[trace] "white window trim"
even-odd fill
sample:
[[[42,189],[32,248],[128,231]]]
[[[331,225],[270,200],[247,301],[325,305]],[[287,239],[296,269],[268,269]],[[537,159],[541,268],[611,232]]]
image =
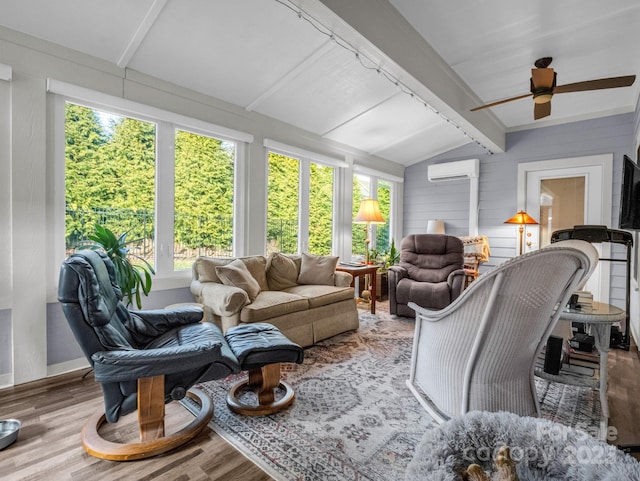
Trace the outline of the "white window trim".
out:
[[[273,140],[265,138],[263,141],[263,146],[270,151],[301,160],[304,159],[312,161],[315,163],[332,167],[343,168],[349,167],[349,164],[345,161],[322,154],[286,144]]]
[[[75,103],[89,102],[94,108],[110,110],[119,109],[131,116],[141,116],[145,118],[166,121],[194,132],[227,140],[251,143],[254,141],[254,136],[248,133],[203,121],[179,114],[100,92],[53,79],[47,78],[47,92],[64,96]]]
[[[355,174],[360,174],[372,177],[382,180],[399,183],[404,183],[404,178],[375,169],[368,167],[363,166],[359,164],[354,164],[353,169]]]

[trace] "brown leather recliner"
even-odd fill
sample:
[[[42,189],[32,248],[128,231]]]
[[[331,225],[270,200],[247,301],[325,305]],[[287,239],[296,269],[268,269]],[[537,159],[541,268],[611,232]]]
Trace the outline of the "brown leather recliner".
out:
[[[407,317],[415,317],[415,311],[408,306],[409,301],[427,309],[439,310],[447,306],[461,294],[464,288],[465,276],[463,267],[464,257],[464,247],[462,242],[458,237],[436,234],[414,234],[404,238],[401,243],[400,265],[390,266],[388,274],[389,298],[390,311],[392,315]]]

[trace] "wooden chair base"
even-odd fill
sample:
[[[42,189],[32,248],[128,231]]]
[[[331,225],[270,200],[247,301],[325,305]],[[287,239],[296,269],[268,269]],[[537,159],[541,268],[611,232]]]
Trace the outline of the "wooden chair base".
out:
[[[280,363],[273,363],[249,371],[249,378],[233,385],[230,389],[227,396],[227,404],[231,410],[239,414],[252,416],[273,414],[282,410],[288,407],[293,403],[295,396],[292,386],[285,382],[280,380]],[[238,398],[238,393],[247,387],[255,388],[258,399],[258,404],[254,405],[249,405],[241,402]],[[275,390],[278,386],[285,394],[279,399],[275,401]]]
[[[105,415],[99,411],[87,420],[82,430],[81,437],[82,445],[89,454],[98,458],[116,461],[127,461],[147,458],[167,452],[186,443],[198,435],[211,419],[213,415],[213,405],[211,399],[198,389],[191,389],[186,395],[199,403],[201,407],[196,417],[190,424],[170,436],[164,436],[164,403],[161,411],[153,408],[147,410],[147,414],[139,408],[138,412],[140,428],[140,442],[124,444],[108,441],[101,437],[98,431],[105,422]],[[159,398],[164,402],[164,394]],[[142,395],[139,387],[138,396]]]

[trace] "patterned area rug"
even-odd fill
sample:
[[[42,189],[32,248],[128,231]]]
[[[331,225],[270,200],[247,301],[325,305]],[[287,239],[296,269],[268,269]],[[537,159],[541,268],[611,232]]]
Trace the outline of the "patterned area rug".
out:
[[[383,481],[403,479],[406,467],[413,457],[415,446],[426,431],[436,425],[404,384],[408,377],[414,326],[413,319],[393,319],[385,312],[374,315],[360,311],[361,328],[357,331],[336,336],[305,350],[305,359],[302,365],[283,365],[283,378],[294,386],[297,398],[289,409],[275,415],[254,417],[236,415],[229,410],[225,401],[228,387],[242,376],[232,376],[225,380],[207,382],[199,386],[214,399],[215,412],[211,427],[218,433],[277,480],[320,481],[340,480]],[[545,418],[597,432],[599,409],[598,392],[538,380],[537,385]]]

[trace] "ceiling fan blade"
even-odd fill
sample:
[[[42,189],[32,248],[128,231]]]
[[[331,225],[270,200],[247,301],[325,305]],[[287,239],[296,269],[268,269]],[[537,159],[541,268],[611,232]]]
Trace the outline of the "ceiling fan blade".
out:
[[[599,79],[556,86],[553,91],[554,94],[593,90],[614,88],[631,86],[634,82],[636,77],[635,75],[625,76]]]
[[[534,94],[530,93],[529,93],[514,97],[497,101],[487,104],[470,109],[470,111],[475,111],[486,108],[491,107],[512,101],[517,100],[528,97],[530,97]]]
[[[533,86],[537,89],[542,88],[551,88],[553,85],[555,76],[553,68],[536,68],[532,69],[531,68]]]
[[[538,104],[534,104],[534,120],[538,120],[539,119],[550,115],[551,111],[551,103],[549,100],[549,102]]]

